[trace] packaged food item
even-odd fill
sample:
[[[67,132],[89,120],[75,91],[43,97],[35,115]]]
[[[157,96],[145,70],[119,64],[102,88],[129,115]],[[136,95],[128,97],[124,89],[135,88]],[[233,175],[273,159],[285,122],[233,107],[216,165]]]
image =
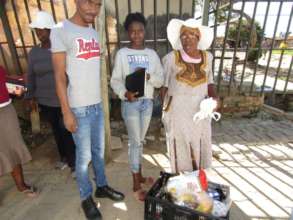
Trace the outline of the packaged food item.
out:
[[[193,172],[181,174],[177,176],[169,178],[167,183],[166,190],[171,196],[173,202],[178,205],[190,208],[206,213],[210,213],[213,205],[213,201],[203,189],[202,184],[206,190],[207,184],[206,177],[204,171],[195,171]],[[201,177],[201,182],[200,179],[200,175]]]
[[[213,200],[222,201],[225,199],[226,199],[226,197],[223,192],[222,189],[218,188],[208,188],[207,192],[208,194]]]
[[[212,197],[211,199],[205,191],[203,191],[198,194],[198,208],[197,206],[196,211],[198,211],[204,213],[211,213],[213,206],[213,202]]]
[[[231,204],[230,205],[226,203],[216,200],[214,200],[213,204],[213,208],[211,214],[214,216],[219,217],[223,217],[227,216],[228,212],[230,208]]]
[[[208,188],[205,192],[204,189],[200,172],[194,173],[189,173],[181,174],[179,177],[169,173],[162,172],[160,177],[149,191],[145,201],[145,219],[162,219],[166,220],[173,219],[200,219],[229,220],[229,212],[232,202],[230,198],[230,187],[226,185],[220,184],[212,181],[208,181]],[[208,174],[208,169],[203,172]]]

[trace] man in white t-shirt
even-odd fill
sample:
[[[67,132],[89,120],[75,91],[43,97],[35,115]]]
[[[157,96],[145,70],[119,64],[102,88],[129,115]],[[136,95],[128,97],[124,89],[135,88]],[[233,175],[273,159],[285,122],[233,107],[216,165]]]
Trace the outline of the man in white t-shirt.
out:
[[[88,165],[92,161],[97,189],[94,195],[99,198],[106,197],[116,201],[124,200],[124,195],[108,186],[104,169],[104,151],[105,143],[104,138],[105,134],[104,125],[104,118],[101,99],[100,72],[100,46],[97,32],[91,26],[95,18],[99,13],[101,6],[101,0],[76,0],[76,12],[71,18],[60,23],[51,32],[51,46],[56,83],[57,92],[60,102],[66,128],[72,133],[76,146],[76,176],[82,202],[82,207],[88,219],[102,219],[101,214],[92,198],[93,191],[90,179],[88,173]]]

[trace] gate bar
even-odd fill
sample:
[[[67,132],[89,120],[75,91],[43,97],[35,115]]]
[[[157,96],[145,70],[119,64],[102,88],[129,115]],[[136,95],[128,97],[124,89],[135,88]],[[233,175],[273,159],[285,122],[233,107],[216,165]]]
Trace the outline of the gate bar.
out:
[[[42,8],[40,0],[37,0],[38,9],[41,10],[42,10]]]
[[[276,34],[278,26],[280,15],[283,4],[283,3],[281,0],[279,7],[278,13],[277,16],[277,20],[276,20],[274,32],[273,39],[270,51],[269,52],[269,56],[266,69],[265,72],[265,74],[262,87],[261,90],[261,95],[263,95],[264,91],[265,84],[267,76],[270,63],[272,53],[272,49],[274,45],[275,41]]]
[[[57,19],[55,11],[54,3],[53,0],[50,0],[50,3],[51,9],[55,23],[57,23]]]
[[[252,94],[255,80],[256,74],[256,73],[258,66],[259,59],[256,60],[256,65],[254,67],[253,79],[252,80],[250,90],[250,95]],[[267,22],[268,14],[270,7],[271,0],[270,2],[269,0],[266,8],[266,12],[265,14],[264,23],[262,29],[263,30],[265,30]],[[264,36],[264,34],[261,35],[260,44],[258,48],[257,54],[257,58],[258,58],[262,48],[262,44],[261,46]]]
[[[28,17],[29,23],[33,22],[32,21],[29,8],[27,1],[28,0],[24,0],[26,12]],[[34,45],[36,45],[36,38],[35,34],[33,30],[31,30],[31,32],[33,40]]]
[[[236,39],[234,47],[233,58],[231,70],[229,82],[228,93],[228,95],[230,95],[231,89],[232,81],[234,81],[234,73],[235,75],[237,65],[236,64],[236,55],[239,43],[240,37],[240,31],[242,27],[242,23],[243,13],[245,5],[245,1],[242,1],[241,10],[241,14],[238,22],[237,29],[238,30]]]
[[[66,19],[68,19],[69,18],[67,6],[67,0],[63,0],[63,3],[64,11]]]
[[[157,0],[154,0],[154,49],[156,52],[157,46]]]
[[[224,57],[225,52],[226,48],[225,46],[226,44],[228,32],[230,23],[231,13],[233,6],[233,0],[230,0],[229,2],[230,4],[226,7],[229,7],[229,9],[227,21],[225,32],[225,35],[223,45],[221,58],[218,74],[217,78],[218,77],[217,91],[219,94],[220,89],[222,73]]]
[[[170,19],[170,0],[167,0],[166,5],[166,12],[167,10],[166,19],[166,28]],[[169,43],[167,39],[166,44],[167,54],[169,51]]]
[[[7,15],[5,10],[5,6],[4,4],[0,4],[0,14],[3,26],[3,27],[8,44],[9,49],[11,54],[12,60],[13,63],[17,74],[21,74],[22,72],[22,68],[19,59],[17,51],[15,45],[12,33]]]
[[[217,32],[217,28],[218,24],[217,26],[218,17],[219,1],[220,0],[217,0],[216,5],[215,15],[213,16],[215,16],[214,25],[213,30],[214,28],[214,41],[213,39],[211,50],[213,55],[212,68],[213,76],[214,78],[215,70],[215,47]]]
[[[202,18],[202,24],[208,26],[209,12],[209,2],[210,4],[209,0],[204,0],[203,4],[203,8],[202,11],[203,9]],[[230,5],[231,5],[233,1],[230,1]],[[217,4],[220,2],[217,0]]]
[[[272,95],[274,95],[275,91],[275,89],[277,82],[280,70],[281,65],[282,63],[283,57],[285,50],[282,50],[281,53],[278,66],[276,74],[273,88]],[[286,42],[288,38],[289,34],[290,27],[291,25],[293,10],[293,6],[292,4],[291,11],[289,21],[288,20],[287,30],[286,30],[284,42]]]
[[[246,67],[247,62],[248,58],[249,49],[251,49],[250,46],[252,38],[252,31],[250,32],[249,36],[249,38],[246,48],[245,57],[243,66],[242,70],[241,79],[239,87],[239,93],[241,93],[243,81],[244,81],[244,78]],[[259,0],[256,0],[254,5],[253,18],[252,16],[250,27],[250,29],[251,31],[253,27],[255,22],[255,17],[258,5]]]
[[[119,50],[121,46],[120,43],[120,28],[119,30],[120,24],[119,17],[118,0],[115,0],[115,8],[116,24],[117,36],[118,46]]]
[[[182,6],[183,8],[182,4],[182,0],[180,0],[179,3],[179,16],[181,20],[182,18],[182,11],[183,10]]]
[[[107,55],[108,59],[108,67],[110,71],[110,75],[112,72],[112,63],[111,59],[110,44],[108,43],[106,43],[107,47],[108,55],[107,53],[108,57]],[[105,26],[106,38],[106,42],[109,42],[109,32],[108,27],[107,16],[105,12]]]
[[[25,43],[22,31],[21,25],[20,25],[16,7],[14,0],[11,1],[14,15],[16,21],[19,34],[21,40],[22,46],[26,60],[28,59],[28,54],[26,50]]]
[[[144,16],[144,0],[141,0],[141,12]]]
[[[132,0],[128,0],[128,13],[131,13],[132,12],[131,1]]]
[[[191,17],[194,18],[195,6],[195,0],[192,0],[192,12]]]
[[[2,43],[0,43],[0,50],[3,62],[5,66],[6,70],[8,70],[8,66],[6,58],[4,52],[2,45]]]
[[[292,55],[291,60],[290,67],[289,68],[286,81],[283,93],[283,98],[285,98],[287,92],[287,88],[290,76],[291,76],[291,72],[293,64],[293,57]]]

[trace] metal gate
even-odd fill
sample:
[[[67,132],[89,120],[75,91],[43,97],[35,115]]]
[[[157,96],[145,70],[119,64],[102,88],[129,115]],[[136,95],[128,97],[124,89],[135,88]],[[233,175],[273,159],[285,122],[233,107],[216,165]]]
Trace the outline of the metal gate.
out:
[[[262,95],[271,96],[280,95],[284,98],[286,94],[293,94],[293,78],[291,74],[292,70],[293,54],[293,28],[292,24],[293,2],[288,0],[210,0],[205,14],[203,20],[208,21],[207,24],[214,29],[214,41],[210,50],[214,54],[213,70],[218,92],[224,92],[227,96],[236,92],[241,95]],[[109,54],[113,54],[114,48],[119,48],[127,45],[126,37],[122,27],[122,23],[127,13],[134,11],[139,11],[145,14],[149,23],[147,28],[146,45],[154,48],[161,57],[171,50],[166,38],[166,27],[169,20],[174,17],[184,19],[194,16],[195,6],[199,1],[183,1],[175,0],[155,1],[157,0],[147,1],[124,1],[112,0],[115,5],[115,9],[112,15],[116,20],[116,35],[111,38],[112,34],[107,31],[108,41],[108,48]],[[170,12],[170,5],[178,4],[175,11]],[[145,13],[146,2],[149,4],[149,14]],[[163,12],[163,18],[158,13],[158,8]],[[182,11],[186,6],[191,11]],[[113,62],[113,57],[110,58],[110,68]],[[135,2],[136,8],[132,9]],[[201,19],[202,15],[195,18]],[[281,47],[285,42],[285,47]]]
[[[276,95],[284,97],[288,94],[293,93],[293,79],[292,75],[293,55],[293,29],[292,25],[293,2],[289,0],[205,0],[209,3],[203,17],[214,30],[214,41],[210,50],[214,56],[213,69],[218,91],[226,89],[228,95],[236,91],[240,94],[254,94],[275,96]],[[186,19],[194,16],[195,8],[201,0],[107,0],[106,21],[107,50],[109,55],[108,61],[110,72],[113,64],[114,55],[116,50],[128,44],[127,37],[122,25],[127,13],[138,11],[144,14],[148,22],[145,41],[147,46],[155,49],[161,57],[172,49],[166,38],[166,28],[168,21],[172,18],[179,18]],[[27,60],[27,54],[31,47],[37,43],[36,36],[28,27],[33,15],[37,10],[41,9],[51,12],[56,22],[60,21],[71,16],[74,10],[74,0],[7,0],[5,4],[1,1],[0,8],[1,19],[0,28],[1,32],[0,39],[0,62],[13,73],[22,74],[26,72]],[[201,19],[200,15],[197,19]]]
[[[228,93],[230,94],[233,87],[237,89],[239,93],[252,94],[252,93],[261,95],[266,94],[271,96],[280,95],[284,97],[288,93],[293,93],[293,79],[291,74],[293,58],[293,27],[292,22],[293,6],[293,2],[284,0],[272,1],[257,0],[253,1],[249,0],[236,1],[230,0],[222,1],[211,1],[209,13],[209,25],[214,28],[215,41],[213,43],[211,50],[215,58],[213,67],[217,82],[217,89],[220,90],[223,84],[228,85]],[[219,31],[220,27],[223,30]]]
[[[1,17],[0,30],[0,63],[13,74],[24,74],[26,71],[28,53],[32,46],[37,45],[37,40],[34,32],[28,26],[37,10],[45,10],[53,15],[55,22],[57,22],[69,17],[74,12],[74,0],[5,0],[1,0],[0,5],[0,13]]]

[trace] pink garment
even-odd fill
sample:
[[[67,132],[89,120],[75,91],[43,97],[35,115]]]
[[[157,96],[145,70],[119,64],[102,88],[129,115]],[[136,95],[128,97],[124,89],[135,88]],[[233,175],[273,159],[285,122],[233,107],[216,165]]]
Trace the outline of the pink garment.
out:
[[[196,63],[194,64],[199,63],[201,62],[201,58],[198,59],[190,57],[183,49],[179,51],[181,52],[180,53],[183,60],[188,63]]]

